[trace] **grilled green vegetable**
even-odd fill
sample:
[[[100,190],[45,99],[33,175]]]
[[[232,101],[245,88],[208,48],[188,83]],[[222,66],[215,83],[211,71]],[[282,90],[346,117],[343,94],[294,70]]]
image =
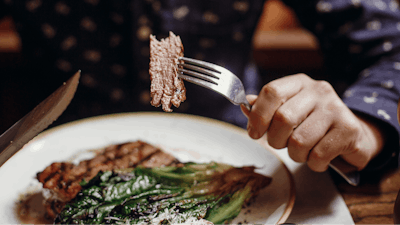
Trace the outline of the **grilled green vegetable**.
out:
[[[162,224],[174,224],[197,220],[203,218],[217,224],[228,222],[238,215],[244,203],[246,202],[260,190],[271,182],[271,178],[254,173],[254,167],[247,167],[237,168],[224,164],[212,162],[208,164],[187,163],[177,167],[148,168],[138,167],[129,171],[100,172],[97,176],[88,182],[81,182],[83,189],[72,201],[68,203],[57,217],[54,223],[69,224]]]

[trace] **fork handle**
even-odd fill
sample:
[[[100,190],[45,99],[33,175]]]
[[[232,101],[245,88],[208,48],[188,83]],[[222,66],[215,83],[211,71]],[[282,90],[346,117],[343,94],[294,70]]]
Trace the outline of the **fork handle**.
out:
[[[246,99],[246,101],[242,103],[247,109],[247,110],[251,111],[251,107],[252,107],[248,101]]]

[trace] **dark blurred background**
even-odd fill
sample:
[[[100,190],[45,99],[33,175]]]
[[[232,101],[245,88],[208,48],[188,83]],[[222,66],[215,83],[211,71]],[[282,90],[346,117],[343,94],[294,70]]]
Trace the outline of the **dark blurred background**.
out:
[[[276,78],[289,74],[304,72],[317,79],[322,72],[322,58],[316,41],[314,36],[300,26],[293,12],[278,0],[268,0],[264,6],[264,11],[259,22],[257,30],[253,40],[254,50],[253,54],[256,62],[260,68],[264,84]],[[32,62],[25,59],[21,52],[22,47],[12,19],[8,18],[3,18],[0,22],[0,134],[25,115],[61,85],[61,81],[54,82],[55,79],[48,79],[49,81],[45,83],[41,80],[35,79],[35,71],[28,71],[26,70]],[[45,75],[50,78],[52,74]]]

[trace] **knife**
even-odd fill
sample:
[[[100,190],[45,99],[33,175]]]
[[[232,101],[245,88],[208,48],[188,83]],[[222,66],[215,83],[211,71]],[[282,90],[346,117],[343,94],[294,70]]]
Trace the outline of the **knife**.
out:
[[[60,116],[70,103],[76,91],[79,81],[81,71],[79,70],[66,82],[31,111],[13,125],[0,136],[0,167],[11,157],[17,152],[28,142],[52,123]]]
[[[351,165],[339,156],[334,159],[330,162],[329,166],[334,170],[351,185],[353,186],[357,186],[360,182],[360,173],[356,167]]]

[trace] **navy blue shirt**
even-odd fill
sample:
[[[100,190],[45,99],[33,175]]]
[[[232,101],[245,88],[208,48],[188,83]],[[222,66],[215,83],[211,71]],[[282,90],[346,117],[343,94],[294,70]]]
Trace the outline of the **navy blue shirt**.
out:
[[[149,34],[155,34],[159,39],[167,36],[169,31],[181,36],[185,49],[185,56],[212,62],[224,66],[242,79],[248,94],[257,94],[262,86],[257,68],[251,61],[252,37],[264,4],[263,0],[190,1],[186,0],[121,0],[106,1],[98,0],[63,0],[55,1],[33,0],[18,1],[14,0],[0,0],[0,15],[12,15],[23,44],[22,49],[25,57],[31,59],[27,69],[40,79],[40,74],[47,74],[45,79],[57,79],[64,81],[78,70],[82,70],[81,84],[71,104],[58,121],[65,122],[86,117],[109,113],[140,111],[162,111],[150,105],[150,83],[148,71],[149,57]],[[388,144],[378,161],[389,159],[398,152],[398,139],[400,130],[396,114],[397,104],[400,94],[400,21],[399,6],[397,0],[282,0],[293,9],[302,25],[317,37],[326,62],[326,74],[334,87],[348,87],[343,94],[343,100],[350,109],[373,118],[383,127],[388,130]],[[187,99],[175,112],[194,114],[222,120],[244,127],[248,121],[242,114],[239,107],[233,105],[222,96],[203,88],[186,82],[187,92]]]
[[[243,1],[160,1],[156,0],[138,1],[123,0],[103,1],[99,0],[69,1],[56,1],[28,0],[24,1],[0,0],[0,7],[5,15],[10,14],[13,18],[22,41],[22,49],[25,57],[34,60],[31,71],[40,79],[40,74],[53,74],[51,79],[65,80],[78,70],[82,70],[81,84],[72,103],[58,121],[67,121],[107,113],[138,111],[161,111],[161,108],[156,108],[150,105],[149,55],[149,35],[154,34],[159,39],[167,36],[170,30],[181,37],[185,50],[185,56],[208,61],[224,66],[241,78],[245,84],[248,93],[257,94],[260,86],[255,66],[249,61],[250,57],[252,36],[265,2],[261,0]],[[227,121],[244,127],[247,121],[238,107],[233,105],[221,95],[186,82],[187,99],[175,112],[194,114]],[[243,71],[248,71],[246,77]]]
[[[400,129],[397,118],[397,107],[400,91],[400,15],[399,4],[397,0],[310,0],[306,1],[284,0],[288,6],[292,7],[304,27],[313,32],[319,41],[320,47],[324,55],[328,73],[334,77],[333,85],[343,83],[348,86],[342,97],[346,105],[352,110],[375,119],[384,129],[387,135],[387,146],[377,160],[379,165],[398,154],[399,133]]]

